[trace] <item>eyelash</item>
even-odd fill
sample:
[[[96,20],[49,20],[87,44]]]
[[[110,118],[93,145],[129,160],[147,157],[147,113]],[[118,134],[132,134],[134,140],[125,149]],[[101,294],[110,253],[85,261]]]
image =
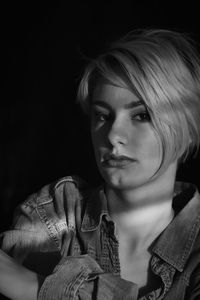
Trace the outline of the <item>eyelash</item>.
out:
[[[132,115],[131,119],[134,120],[135,120],[135,118],[135,117],[140,116],[144,116],[146,117],[139,119],[141,120],[136,119],[137,120],[141,122],[145,122],[150,121],[150,116],[148,112],[146,111],[142,112],[140,112]]]
[[[146,111],[142,112],[139,112],[131,115],[131,120],[141,122],[149,122],[150,120],[150,116],[148,112]],[[110,117],[111,118],[110,114],[107,114],[102,112],[94,111],[93,113],[96,120],[97,121],[104,122],[109,121]],[[137,117],[139,116],[145,116],[143,117],[138,119]]]
[[[111,115],[100,112],[94,112],[93,114],[96,120],[98,120],[102,122],[106,121],[111,117],[109,116]],[[102,117],[103,119],[104,120],[101,119]]]

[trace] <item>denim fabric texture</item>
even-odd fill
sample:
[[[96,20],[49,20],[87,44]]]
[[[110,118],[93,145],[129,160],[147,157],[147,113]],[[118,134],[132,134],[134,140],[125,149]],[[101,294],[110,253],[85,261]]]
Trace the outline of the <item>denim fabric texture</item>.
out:
[[[38,300],[55,299],[91,299],[106,300],[113,299],[168,300],[200,300],[200,196],[195,186],[191,184],[176,182],[173,203],[175,217],[158,238],[151,249],[150,271],[157,277],[160,283],[156,289],[149,291],[144,296],[138,296],[138,289],[136,284],[123,280],[120,276],[120,264],[118,250],[118,241],[115,235],[115,225],[108,214],[107,201],[103,186],[92,189],[81,179],[76,176],[68,176],[44,187],[37,193],[31,196],[17,208],[12,228],[0,235],[2,249],[21,263],[35,272],[47,276],[40,290]]]
[[[56,267],[52,275],[48,276],[40,290],[38,300],[49,300],[78,299],[85,300],[100,299],[109,300],[113,299],[118,300],[122,299],[126,300],[137,299],[137,289],[136,285],[120,278],[120,276],[109,273],[105,273],[96,262],[88,254],[74,257],[73,256],[69,256],[61,260],[61,261]]]

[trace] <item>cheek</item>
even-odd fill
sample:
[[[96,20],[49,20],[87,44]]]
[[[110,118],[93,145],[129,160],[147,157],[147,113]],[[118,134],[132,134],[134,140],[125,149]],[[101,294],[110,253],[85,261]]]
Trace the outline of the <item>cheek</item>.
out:
[[[102,136],[97,132],[92,129],[91,130],[91,137],[93,148],[96,158],[97,159],[99,155],[99,149],[102,144],[103,144],[102,140]]]
[[[95,147],[98,141],[97,134],[93,128],[91,128],[91,139],[94,147]]]
[[[131,145],[132,151],[137,153],[139,156],[146,160],[158,161],[161,162],[162,158],[162,144],[160,139],[156,133],[152,130],[148,130],[144,132],[141,132],[140,130],[140,134],[136,134],[132,137],[131,141]]]
[[[149,136],[149,142],[147,146],[146,144],[146,151],[147,159],[151,160],[153,164],[154,163],[159,168],[162,161],[163,152],[162,149],[162,145],[160,139],[158,139],[158,137],[154,135],[152,135],[151,140]]]
[[[105,133],[103,129],[98,129],[94,127],[91,127],[91,137],[94,148],[96,148],[101,145],[105,144]]]

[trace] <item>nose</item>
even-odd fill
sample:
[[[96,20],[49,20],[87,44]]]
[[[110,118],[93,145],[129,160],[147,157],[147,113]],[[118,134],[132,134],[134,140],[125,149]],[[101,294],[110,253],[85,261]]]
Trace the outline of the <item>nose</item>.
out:
[[[112,126],[111,126],[107,136],[109,141],[112,146],[122,145],[126,145],[128,142],[127,129],[125,124],[122,123],[124,122],[113,122]]]

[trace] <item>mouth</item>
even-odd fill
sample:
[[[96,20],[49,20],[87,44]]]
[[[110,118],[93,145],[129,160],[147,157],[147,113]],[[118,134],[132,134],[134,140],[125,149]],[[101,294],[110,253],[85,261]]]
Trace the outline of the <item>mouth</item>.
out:
[[[102,164],[104,167],[108,167],[121,168],[126,166],[136,161],[136,160],[127,156],[122,155],[106,154],[103,159]]]

